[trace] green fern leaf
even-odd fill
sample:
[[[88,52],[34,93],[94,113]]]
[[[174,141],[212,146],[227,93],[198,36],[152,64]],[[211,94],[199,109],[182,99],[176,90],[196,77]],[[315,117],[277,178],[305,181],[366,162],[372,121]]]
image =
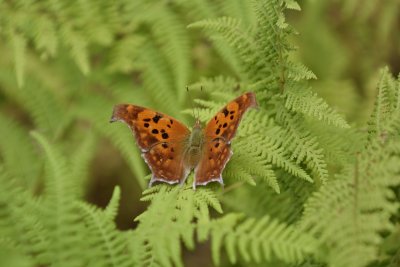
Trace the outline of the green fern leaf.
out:
[[[226,248],[229,259],[232,263],[236,263],[238,254],[247,262],[252,261],[259,263],[263,261],[270,261],[274,256],[286,262],[291,263],[299,262],[308,254],[313,253],[317,247],[317,242],[310,236],[299,231],[294,228],[270,219],[268,215],[258,220],[250,218],[240,222],[242,216],[235,214],[230,214],[218,220],[211,221],[211,226],[210,233],[212,241],[212,252],[214,261],[217,266],[220,262],[220,249],[223,244]]]
[[[337,126],[337,127],[348,128],[350,127],[346,121],[336,112],[328,106],[328,105],[323,99],[319,98],[316,94],[305,88],[301,89],[288,87],[285,94],[286,99],[285,102],[285,106],[287,109],[305,114],[311,117],[314,117],[327,123]]]
[[[118,231],[115,227],[114,221],[119,200],[120,195],[120,191],[118,187],[116,187],[113,195],[107,208],[103,211],[85,203],[78,203],[81,212],[86,223],[87,231],[87,237],[88,241],[95,249],[97,253],[96,257],[92,257],[91,261],[88,265],[95,266],[133,266],[133,259],[127,252],[128,248],[129,248],[127,240],[124,238],[123,233]]]

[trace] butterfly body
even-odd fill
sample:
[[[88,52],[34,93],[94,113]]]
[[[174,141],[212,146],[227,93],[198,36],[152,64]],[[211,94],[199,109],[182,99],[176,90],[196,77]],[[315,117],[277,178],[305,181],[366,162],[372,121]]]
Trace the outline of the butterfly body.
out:
[[[248,92],[229,103],[213,117],[204,129],[198,119],[191,131],[183,124],[171,117],[150,109],[129,104],[115,105],[111,121],[123,121],[129,126],[134,134],[137,143],[142,152],[142,156],[153,173],[149,185],[156,181],[166,182],[171,184],[184,182],[193,168],[195,177],[193,187],[197,185],[205,185],[210,182],[216,181],[223,184],[221,173],[232,154],[230,143],[235,134],[241,119],[247,109],[256,105],[255,95]]]
[[[202,128],[199,121],[197,121],[192,130],[188,139],[188,141],[185,145],[184,155],[185,161],[188,167],[191,169],[195,168],[200,160],[203,150],[205,143],[205,136]]]

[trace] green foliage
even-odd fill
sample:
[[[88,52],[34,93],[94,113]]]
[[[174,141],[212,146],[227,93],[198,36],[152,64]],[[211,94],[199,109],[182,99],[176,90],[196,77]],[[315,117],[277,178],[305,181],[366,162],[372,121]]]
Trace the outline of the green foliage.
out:
[[[232,213],[222,218],[210,222],[206,224],[200,224],[200,227],[204,227],[209,231],[212,238],[212,251],[214,260],[217,265],[220,263],[220,246],[224,244],[229,259],[232,263],[236,263],[238,255],[248,262],[254,261],[257,263],[264,261],[269,261],[275,257],[287,263],[297,263],[302,261],[308,253],[314,252],[317,242],[309,236],[296,230],[294,227],[289,227],[284,224],[271,220],[267,215],[258,219],[253,218],[249,218],[239,223],[241,216]]]
[[[141,200],[151,200],[151,204],[146,212],[140,215],[136,220],[140,222],[132,241],[134,250],[134,257],[137,261],[137,266],[146,266],[150,265],[161,266],[182,266],[181,253],[181,239],[187,248],[194,249],[194,232],[197,226],[196,221],[200,221],[209,218],[209,213],[208,206],[210,206],[220,213],[222,213],[221,205],[213,191],[205,188],[201,188],[193,192],[191,185],[185,187],[174,187],[158,186],[148,189],[144,192],[145,196]]]
[[[328,72],[331,65],[311,70],[299,60],[295,45],[296,31],[285,17],[304,16],[297,2],[292,0],[214,1],[204,0],[144,1],[81,1],[0,1],[0,259],[1,266],[196,266],[191,256],[211,260],[200,265],[232,266],[395,266],[399,262],[400,210],[400,83],[386,67],[379,73],[373,109],[354,104],[348,120],[344,118],[338,87],[330,94],[320,90],[326,83],[318,81],[316,74]],[[233,155],[223,174],[225,189],[215,183],[192,190],[193,175],[183,186],[162,184],[146,189],[148,171],[130,132],[125,125],[108,125],[113,105],[124,102],[153,108],[185,122],[192,122],[190,115],[197,114],[204,124],[228,101],[246,91],[255,91],[259,107],[246,114],[232,143]],[[389,38],[388,32],[396,30],[392,2],[378,13],[391,15],[381,23],[382,38]],[[377,2],[361,6],[363,16],[357,24],[362,26],[371,16],[371,9]],[[355,12],[358,0],[352,0],[345,4],[339,3],[349,15]],[[196,107],[192,110],[185,88],[188,84]],[[314,11],[329,5],[319,1]],[[134,207],[126,212],[127,203]],[[122,216],[129,223],[121,224]],[[109,195],[101,191],[107,187]]]

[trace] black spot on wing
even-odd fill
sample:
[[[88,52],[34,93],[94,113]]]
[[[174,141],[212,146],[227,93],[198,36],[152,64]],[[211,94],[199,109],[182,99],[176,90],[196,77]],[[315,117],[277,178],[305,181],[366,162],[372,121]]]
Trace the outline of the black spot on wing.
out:
[[[154,134],[158,134],[159,133],[157,129],[153,129],[152,132]]]
[[[230,119],[233,120],[234,116],[232,115],[231,114]]]
[[[224,123],[223,126],[223,128],[226,128],[227,127],[227,123]]]
[[[217,136],[220,132],[220,129],[218,128],[216,131]]]
[[[149,123],[144,123],[144,127],[147,128],[149,127]]]
[[[147,119],[143,119],[143,121],[148,122],[152,119],[149,118],[145,118]]]
[[[221,111],[224,113],[225,117],[227,117],[229,113],[229,111],[225,108]]]
[[[153,123],[158,123],[158,122],[162,117],[162,116],[158,114],[154,116],[152,120],[155,122]]]
[[[168,148],[168,145],[165,143],[163,143],[162,146],[164,148]]]
[[[162,138],[164,139],[166,139],[170,136],[166,133],[162,133]]]

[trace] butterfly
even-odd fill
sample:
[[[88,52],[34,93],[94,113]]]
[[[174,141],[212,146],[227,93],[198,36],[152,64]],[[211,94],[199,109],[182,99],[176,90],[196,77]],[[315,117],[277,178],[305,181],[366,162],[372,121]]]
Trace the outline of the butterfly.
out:
[[[128,104],[119,104],[114,107],[110,122],[121,121],[127,124],[132,131],[144,159],[153,174],[148,186],[157,181],[172,184],[179,183],[183,184],[190,173],[194,168],[194,175],[193,190],[199,185],[205,185],[211,182],[218,182],[223,186],[222,172],[232,155],[231,140],[235,135],[241,119],[248,108],[257,106],[256,98],[254,93],[248,92],[231,101],[216,114],[203,129],[201,122],[197,118],[191,132],[184,124],[169,116],[144,107]]]

